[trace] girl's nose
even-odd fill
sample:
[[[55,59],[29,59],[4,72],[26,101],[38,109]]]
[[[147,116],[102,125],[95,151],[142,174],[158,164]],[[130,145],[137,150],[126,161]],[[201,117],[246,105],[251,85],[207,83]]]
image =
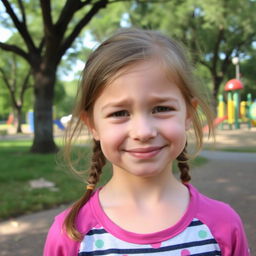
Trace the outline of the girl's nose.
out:
[[[145,142],[156,137],[157,134],[157,130],[154,123],[152,119],[148,117],[134,117],[131,123],[130,132],[130,136],[135,140],[142,141],[140,142]]]

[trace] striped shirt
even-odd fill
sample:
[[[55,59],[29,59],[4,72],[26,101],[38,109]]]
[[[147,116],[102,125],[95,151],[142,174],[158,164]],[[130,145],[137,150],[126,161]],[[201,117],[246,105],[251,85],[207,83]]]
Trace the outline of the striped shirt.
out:
[[[250,255],[246,238],[242,224],[239,216],[231,207],[224,203],[209,198],[201,194],[191,185],[187,185],[190,192],[190,201],[186,212],[182,218],[173,226],[159,232],[148,234],[139,234],[127,231],[112,222],[104,212],[100,204],[99,197],[99,190],[97,190],[86,204],[80,211],[77,220],[77,225],[78,229],[84,236],[81,242],[71,240],[66,234],[63,229],[63,223],[68,212],[67,210],[57,216],[48,234],[44,251],[44,256],[92,256],[96,255],[121,256],[141,256],[145,255],[154,256],[214,256],[218,255],[227,256],[248,256]]]
[[[152,244],[141,244],[131,243],[121,240],[109,233],[102,227],[94,228],[87,233],[80,246],[79,252],[79,256],[109,255],[131,255],[135,256],[144,255],[154,256],[159,255],[170,256],[201,255],[221,255],[220,248],[207,226],[197,219],[193,219],[189,226],[179,234],[174,237],[164,241]]]

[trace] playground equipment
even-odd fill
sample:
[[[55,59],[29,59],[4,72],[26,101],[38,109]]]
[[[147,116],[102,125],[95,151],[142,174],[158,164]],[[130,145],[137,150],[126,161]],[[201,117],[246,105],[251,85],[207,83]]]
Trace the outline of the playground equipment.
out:
[[[34,132],[34,113],[33,111],[29,111],[27,116],[29,127],[30,132]],[[65,130],[65,126],[63,124],[61,120],[57,119],[55,120],[53,120],[53,124],[54,124],[61,130]]]
[[[252,123],[255,127],[256,125],[256,99],[253,104],[252,103],[249,109],[249,114],[252,120]]]
[[[236,128],[234,129],[239,129],[242,122],[247,124],[250,129],[251,125],[255,125],[256,121],[256,102],[252,104],[252,99],[251,94],[247,94],[247,101],[240,102],[240,90],[243,89],[243,85],[241,81],[237,79],[232,79],[227,82],[224,89],[227,93],[227,103],[225,103],[223,94],[218,96],[218,104],[217,117],[214,124],[219,125],[223,129],[224,122],[229,124],[229,129]]]

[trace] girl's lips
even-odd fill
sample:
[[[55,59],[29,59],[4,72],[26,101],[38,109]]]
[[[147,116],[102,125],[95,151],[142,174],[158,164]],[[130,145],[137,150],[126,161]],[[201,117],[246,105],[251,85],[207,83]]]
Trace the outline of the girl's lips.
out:
[[[152,158],[158,154],[161,150],[161,149],[165,147],[166,146],[163,146],[159,147],[154,147],[140,148],[136,148],[128,150],[123,150],[128,153],[134,157],[141,159],[148,159]]]

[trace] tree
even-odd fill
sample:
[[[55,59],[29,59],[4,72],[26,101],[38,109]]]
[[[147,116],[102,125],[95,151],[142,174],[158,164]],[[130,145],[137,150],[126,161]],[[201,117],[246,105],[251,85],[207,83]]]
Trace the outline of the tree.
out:
[[[10,105],[9,100],[10,102],[9,95],[9,94],[6,88],[6,86],[2,80],[0,78],[0,121],[7,120],[7,119],[9,115],[12,110],[12,107]]]
[[[254,48],[249,58],[246,59],[240,63],[240,67],[242,79],[244,85],[244,89],[241,92],[241,99],[246,101],[247,99],[247,95],[249,92],[252,96],[252,99],[256,99],[256,77],[255,70],[256,56],[256,52]]]
[[[52,4],[50,0],[40,0],[39,2],[31,1],[21,1],[1,0],[6,11],[7,17],[2,15],[3,22],[6,26],[13,27],[17,30],[24,43],[25,47],[15,44],[9,44],[5,42],[0,42],[0,46],[3,50],[10,51],[20,56],[26,60],[30,66],[34,82],[34,89],[35,101],[34,105],[35,131],[31,152],[40,153],[52,153],[58,150],[53,138],[53,132],[52,119],[53,113],[52,108],[54,96],[54,88],[56,77],[56,72],[62,57],[71,46],[81,31],[101,9],[106,7],[110,3],[118,2],[121,0],[68,0],[56,1]],[[33,23],[38,20],[38,17],[42,17],[42,24],[43,32],[39,29],[35,30]]]
[[[252,48],[252,44],[256,39],[256,33],[255,29],[256,23],[256,18],[255,14],[256,8],[256,2],[249,0],[242,1],[236,0],[175,0],[170,2],[159,4],[145,3],[133,5],[129,12],[130,22],[133,26],[140,26],[151,29],[161,29],[171,36],[183,42],[190,50],[194,63],[198,65],[203,65],[208,71],[211,77],[212,83],[212,95],[216,99],[220,87],[225,79],[231,79],[227,76],[233,68],[231,59],[235,56],[239,56],[240,58],[247,57]]]
[[[24,104],[24,97],[26,92],[31,86],[30,75],[31,77],[31,72],[24,63],[18,61],[17,58],[18,58],[15,54],[11,54],[11,56],[4,54],[2,54],[0,69],[0,76],[9,93],[11,100],[11,104],[17,119],[17,125],[16,132],[21,134],[22,130],[21,126],[22,124],[22,112]]]

